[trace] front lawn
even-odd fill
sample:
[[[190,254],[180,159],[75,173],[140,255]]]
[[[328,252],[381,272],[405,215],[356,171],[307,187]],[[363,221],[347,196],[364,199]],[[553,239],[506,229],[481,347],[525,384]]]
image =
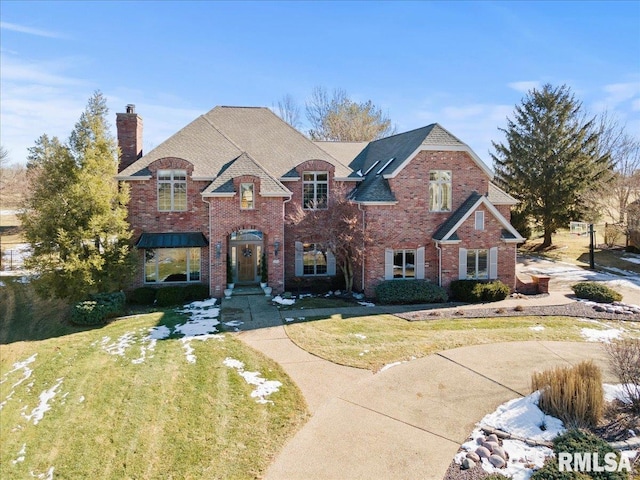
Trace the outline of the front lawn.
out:
[[[392,315],[375,315],[344,318],[337,315],[330,318],[306,319],[302,322],[289,324],[285,327],[288,335],[298,346],[313,354],[339,364],[377,371],[387,364],[419,358],[437,352],[464,346],[511,341],[538,340],[567,341],[582,341],[596,337],[598,331],[607,332],[615,329],[622,330],[624,335],[640,336],[640,324],[631,322],[607,321],[597,321],[585,322],[575,318],[558,316],[535,316],[462,319],[440,318],[433,320],[410,322]]]
[[[0,462],[3,478],[93,478],[108,479],[141,478],[219,479],[260,477],[284,443],[306,420],[306,406],[299,390],[276,364],[226,333],[191,337],[186,329],[179,331],[179,326],[187,322],[186,314],[169,309],[119,319],[102,328],[80,331],[55,320],[52,311],[52,338],[26,327],[20,336],[29,340],[6,343],[8,334],[3,332],[4,344],[0,344]],[[3,304],[3,313],[25,311],[23,285],[13,282],[0,289],[4,299],[13,299],[13,308]],[[3,328],[20,322],[4,320]],[[6,296],[7,288],[19,290]],[[22,307],[16,308],[18,298],[22,298]]]

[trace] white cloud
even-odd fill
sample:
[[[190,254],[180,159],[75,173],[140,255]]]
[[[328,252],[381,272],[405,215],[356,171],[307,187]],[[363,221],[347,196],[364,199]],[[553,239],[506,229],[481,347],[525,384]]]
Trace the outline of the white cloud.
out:
[[[541,87],[541,83],[538,81],[521,81],[517,82],[512,82],[507,84],[508,87],[516,91],[523,93],[527,93],[534,89],[538,89]]]
[[[41,29],[16,24],[7,22],[0,22],[0,29],[5,30],[31,35],[44,37],[51,38],[63,38],[66,36],[59,33]]]

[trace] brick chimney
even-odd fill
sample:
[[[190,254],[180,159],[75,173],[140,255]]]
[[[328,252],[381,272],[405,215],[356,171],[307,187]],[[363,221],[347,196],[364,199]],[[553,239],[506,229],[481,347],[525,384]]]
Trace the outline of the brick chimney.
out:
[[[135,113],[135,105],[129,103],[126,107],[126,113],[116,113],[116,120],[117,136],[121,155],[118,170],[119,173],[133,163],[142,156],[142,141],[143,123],[142,118]]]

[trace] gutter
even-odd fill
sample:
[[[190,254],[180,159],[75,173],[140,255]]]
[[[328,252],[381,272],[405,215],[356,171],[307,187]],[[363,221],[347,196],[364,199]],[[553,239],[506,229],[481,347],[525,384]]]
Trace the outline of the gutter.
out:
[[[438,241],[435,241],[435,246],[438,252],[438,286],[442,287],[441,275],[442,277],[442,251]]]

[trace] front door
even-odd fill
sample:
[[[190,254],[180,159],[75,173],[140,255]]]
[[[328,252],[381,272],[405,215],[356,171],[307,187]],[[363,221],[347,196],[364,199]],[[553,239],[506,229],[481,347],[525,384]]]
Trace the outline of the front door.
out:
[[[257,274],[257,259],[256,244],[245,243],[238,246],[237,254],[238,264],[237,268],[238,282],[254,282]]]

